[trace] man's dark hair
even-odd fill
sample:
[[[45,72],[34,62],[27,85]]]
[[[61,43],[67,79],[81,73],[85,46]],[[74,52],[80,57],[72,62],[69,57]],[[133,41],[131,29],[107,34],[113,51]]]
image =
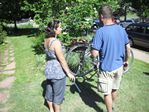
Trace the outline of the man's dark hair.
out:
[[[101,6],[98,11],[99,16],[102,15],[104,19],[105,18],[112,18],[113,16],[112,8],[110,6],[106,5],[102,6]]]

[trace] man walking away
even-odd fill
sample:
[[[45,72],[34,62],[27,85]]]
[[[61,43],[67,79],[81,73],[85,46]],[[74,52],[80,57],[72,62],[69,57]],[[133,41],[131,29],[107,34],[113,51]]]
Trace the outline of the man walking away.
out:
[[[99,91],[103,92],[105,104],[108,112],[112,112],[112,110],[113,102],[114,102],[117,95],[117,90],[119,89],[121,80],[122,78],[123,71],[123,67],[124,65],[128,65],[128,56],[130,49],[129,40],[126,31],[119,25],[115,24],[115,23],[113,20],[112,10],[110,6],[106,5],[104,6],[102,6],[98,12],[100,19],[103,22],[104,26],[97,30],[95,35],[93,39],[91,55],[95,58],[98,56],[100,57],[100,63],[99,68],[100,73],[98,75],[98,87]]]

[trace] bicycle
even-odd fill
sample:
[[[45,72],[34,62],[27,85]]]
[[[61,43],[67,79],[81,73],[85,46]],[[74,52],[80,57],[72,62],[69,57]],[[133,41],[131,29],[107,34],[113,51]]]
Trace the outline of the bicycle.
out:
[[[89,43],[80,43],[78,44],[77,44],[71,47],[67,53],[66,58],[67,63],[71,71],[75,74],[76,74],[76,77],[82,77],[84,80],[83,81],[91,79],[93,76],[99,72],[99,67],[98,69],[99,63],[99,58],[96,58],[95,61],[92,57],[91,59],[91,54],[90,52],[91,48],[91,44]],[[127,73],[130,69],[132,66],[134,59],[133,51],[131,49],[130,52],[128,63],[128,67],[123,69],[124,70],[123,73]],[[74,84],[79,93],[81,93],[81,91],[77,84],[75,83],[77,82],[73,82],[73,86]]]
[[[66,56],[66,60],[71,71],[75,74],[76,74],[76,77],[82,77],[86,80],[87,79],[91,79],[99,70],[97,63],[99,59],[97,57],[96,62],[91,57],[90,51],[91,49],[91,44],[89,43],[80,43],[78,44],[77,44],[71,47]],[[130,69],[132,66],[134,59],[133,51],[131,49],[130,51],[129,59],[128,63],[128,67],[124,69],[124,73],[127,73]]]

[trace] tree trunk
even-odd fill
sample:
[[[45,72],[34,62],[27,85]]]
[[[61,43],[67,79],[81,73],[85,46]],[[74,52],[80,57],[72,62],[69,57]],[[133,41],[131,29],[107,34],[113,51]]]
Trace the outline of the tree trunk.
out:
[[[17,24],[15,19],[14,21],[14,27],[16,31],[17,29]]]
[[[124,21],[126,21],[127,17],[127,6],[125,6],[124,12],[125,10],[124,15]]]

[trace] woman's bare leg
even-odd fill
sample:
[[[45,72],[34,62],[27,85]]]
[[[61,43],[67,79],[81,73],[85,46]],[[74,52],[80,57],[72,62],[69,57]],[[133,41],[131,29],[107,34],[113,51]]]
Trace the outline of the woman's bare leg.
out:
[[[47,101],[50,111],[50,112],[54,112],[54,106],[52,102]]]

